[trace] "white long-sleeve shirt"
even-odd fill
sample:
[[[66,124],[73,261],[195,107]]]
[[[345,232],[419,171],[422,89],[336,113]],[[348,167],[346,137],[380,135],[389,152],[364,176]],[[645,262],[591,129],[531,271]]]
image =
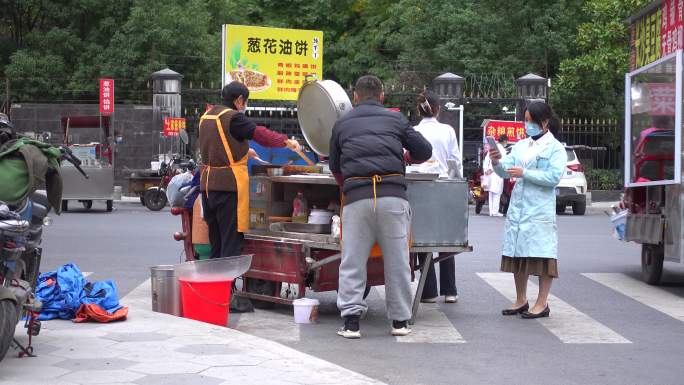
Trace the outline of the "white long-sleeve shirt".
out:
[[[432,157],[427,161],[418,166],[421,172],[432,173],[437,173],[442,177],[448,176],[448,160],[454,160],[458,163],[461,175],[463,175],[463,169],[460,150],[457,138],[453,127],[447,124],[442,124],[436,118],[428,117],[424,117],[418,125],[413,128],[420,133],[429,141],[433,148]]]

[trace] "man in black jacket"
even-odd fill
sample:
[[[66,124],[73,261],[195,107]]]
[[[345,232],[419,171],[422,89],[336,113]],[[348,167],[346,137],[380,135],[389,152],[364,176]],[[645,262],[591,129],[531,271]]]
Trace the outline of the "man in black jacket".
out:
[[[337,304],[345,323],[336,333],[346,338],[360,338],[359,319],[368,309],[363,297],[367,278],[367,261],[372,247],[377,242],[383,252],[387,310],[392,323],[392,335],[403,336],[410,333],[408,322],[411,316],[411,297],[409,257],[409,236],[411,213],[406,193],[405,160],[419,163],[428,160],[432,154],[432,147],[422,135],[413,129],[404,115],[383,108],[384,93],[381,81],[375,76],[364,76],[357,81],[354,94],[355,108],[339,120],[334,126],[331,140],[329,166],[344,191],[342,258],[339,271],[339,287]]]

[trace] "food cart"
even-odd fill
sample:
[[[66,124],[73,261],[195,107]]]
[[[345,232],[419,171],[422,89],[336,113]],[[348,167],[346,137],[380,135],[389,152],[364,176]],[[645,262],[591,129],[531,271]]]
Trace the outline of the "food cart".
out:
[[[625,108],[624,167],[625,196],[622,205],[626,212],[624,240],[642,244],[641,255],[642,279],[650,284],[658,284],[662,275],[663,261],[684,262],[684,234],[682,224],[684,217],[684,187],[682,183],[682,78],[683,74],[682,51],[684,47],[682,12],[683,0],[668,0],[654,2],[629,19],[632,41],[631,71],[625,77]]]
[[[310,173],[274,176],[264,175],[253,175],[250,179],[250,231],[245,234],[245,254],[253,254],[251,269],[244,275],[245,281],[239,295],[263,302],[291,304],[293,300],[280,297],[282,284],[298,284],[297,298],[304,296],[307,288],[317,291],[337,290],[341,242],[330,224],[298,223],[291,222],[294,198],[300,193],[307,199],[309,208],[327,208],[335,210],[343,198],[331,173]],[[468,185],[465,179],[439,179],[436,174],[412,174],[407,174],[407,191],[413,214],[410,253],[427,252],[447,252],[456,254],[473,250],[468,243]],[[351,104],[346,93],[337,83],[328,80],[309,82],[302,87],[298,101],[298,113],[301,129],[310,147],[321,156],[328,156],[332,127],[338,118],[351,109]],[[384,285],[383,264],[380,250],[376,247],[371,253],[368,263],[367,295],[371,286]],[[413,323],[427,275],[421,274],[413,306]],[[426,258],[419,270],[424,271],[430,266],[431,258]],[[410,265],[417,268],[415,261],[411,258]],[[434,261],[439,261],[438,254],[434,254]]]
[[[63,143],[70,148],[75,156],[81,160],[81,166],[88,175],[87,179],[80,174],[75,167],[70,164],[63,164],[61,171],[63,183],[62,204],[62,211],[68,211],[69,200],[77,200],[87,209],[92,208],[93,202],[97,200],[105,201],[107,211],[113,211],[114,181],[113,149],[110,140],[110,116],[68,116],[61,119],[64,137]]]

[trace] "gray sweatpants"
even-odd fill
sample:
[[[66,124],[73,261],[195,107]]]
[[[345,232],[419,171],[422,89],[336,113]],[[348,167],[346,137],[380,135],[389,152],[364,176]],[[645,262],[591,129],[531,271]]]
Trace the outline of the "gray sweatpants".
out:
[[[371,249],[376,241],[380,246],[383,254],[387,313],[391,320],[403,321],[411,319],[411,307],[412,295],[410,283],[411,277],[409,261],[409,243],[408,239],[411,217],[410,207],[408,201],[393,197],[378,198],[375,211],[373,207],[373,199],[360,200],[344,206],[342,219],[343,229],[342,257],[339,272],[339,284],[337,304],[342,316],[361,315],[367,311],[367,305],[363,297],[367,279],[367,263]]]

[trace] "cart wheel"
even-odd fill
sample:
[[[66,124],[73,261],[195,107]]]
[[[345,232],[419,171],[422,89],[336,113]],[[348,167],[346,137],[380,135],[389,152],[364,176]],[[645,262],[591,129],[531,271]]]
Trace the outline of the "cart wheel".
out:
[[[140,198],[140,201],[143,206],[146,206],[144,198],[144,196],[142,193],[139,198]]]
[[[68,200],[62,200],[61,205],[61,211],[63,212],[67,212],[68,210]]]
[[[88,210],[92,209],[93,203],[93,201],[91,200],[85,200],[81,201],[82,205],[83,205],[84,209]]]
[[[564,214],[566,210],[566,206],[564,205],[556,205],[556,214],[559,215]]]
[[[107,200],[106,203],[106,210],[107,212],[111,212],[113,209],[113,200]]]
[[[647,283],[651,285],[659,285],[661,278],[663,269],[664,257],[664,249],[663,245],[659,245],[643,244],[642,247],[641,263],[642,267],[642,279]]]
[[[153,211],[159,211],[163,209],[167,203],[167,198],[165,192],[157,188],[153,188],[155,189],[150,189],[145,192],[144,196],[144,200],[147,208]]]
[[[476,214],[480,214],[483,206],[484,205],[484,201],[476,201],[476,205],[475,210]]]
[[[276,296],[276,282],[272,281],[263,280],[259,279],[247,278],[246,292],[263,295]],[[251,299],[252,302],[255,308],[264,309],[270,309],[274,307],[276,303],[272,302]]]

